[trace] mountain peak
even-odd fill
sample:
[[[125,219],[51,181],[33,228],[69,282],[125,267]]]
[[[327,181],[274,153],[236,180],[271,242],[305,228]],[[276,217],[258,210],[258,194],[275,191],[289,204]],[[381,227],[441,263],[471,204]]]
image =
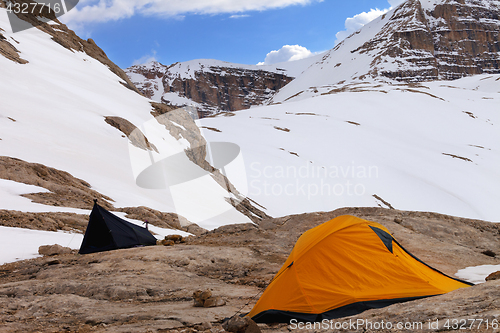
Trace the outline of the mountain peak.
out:
[[[373,79],[406,82],[417,82],[439,80],[452,80],[471,75],[486,73],[491,74],[500,73],[500,45],[499,41],[500,29],[500,1],[494,0],[409,0],[366,25],[361,29],[347,38],[326,54],[322,60],[313,65],[274,98],[275,102],[283,101],[301,91],[314,90],[319,87],[335,84],[348,83]]]
[[[161,103],[178,106],[190,105],[198,108],[200,116],[206,116],[223,111],[234,111],[248,108],[265,103],[274,93],[292,80],[288,70],[274,66],[241,65],[212,59],[197,59],[185,62],[178,62],[168,66],[163,65],[157,62],[153,62],[145,65],[133,66],[125,70],[131,80],[145,96]]]
[[[440,79],[455,79],[470,75],[486,73],[499,73],[500,47],[498,40],[500,22],[498,1],[478,0],[468,0],[456,1],[408,0],[392,12],[389,21],[374,38],[363,45],[356,51],[363,52],[376,51],[376,57],[371,65],[372,69],[371,76],[379,75],[400,81],[426,81]],[[385,60],[389,60],[393,64],[389,66],[385,64]]]

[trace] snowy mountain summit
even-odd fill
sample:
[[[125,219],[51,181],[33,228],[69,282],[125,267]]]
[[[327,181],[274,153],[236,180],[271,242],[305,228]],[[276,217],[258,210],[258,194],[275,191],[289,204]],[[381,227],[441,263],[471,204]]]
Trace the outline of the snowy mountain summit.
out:
[[[465,0],[461,1],[439,0],[409,0],[371,22],[347,38],[334,48],[324,54],[301,60],[269,66],[240,65],[214,60],[201,59],[164,66],[157,62],[133,66],[125,70],[132,81],[147,97],[166,104],[196,106],[205,115],[225,111],[246,110],[252,106],[281,102],[307,92],[309,96],[326,92],[321,87],[379,80],[394,82],[417,82],[439,80],[452,80],[472,75],[500,73],[500,45],[499,40],[500,28],[500,0]]]
[[[377,80],[404,82],[417,82],[439,80],[452,80],[476,74],[489,74],[500,73],[500,45],[499,41],[500,27],[500,0],[464,0],[460,1],[440,0],[409,0],[366,25],[361,29],[344,40],[284,89],[274,101],[280,102],[296,94],[328,85]]]
[[[500,49],[499,38],[499,26],[500,2],[492,0],[447,1],[443,0],[409,0],[391,12],[381,17],[373,23],[373,27],[382,26],[377,33],[357,48],[349,51],[352,55],[370,54],[373,60],[370,64],[370,70],[367,74],[373,77],[378,75],[401,81],[426,81],[440,79],[451,80],[469,75],[487,73],[499,73]],[[351,47],[349,40],[339,47]],[[370,26],[366,28],[367,32],[374,29]]]
[[[250,108],[255,105],[260,105],[269,100],[279,89],[283,87],[293,79],[294,72],[290,73],[287,69],[271,66],[243,65],[208,59],[202,59],[185,62],[180,62],[167,66],[161,64],[157,62],[151,62],[147,64],[133,66],[125,70],[129,77],[143,94],[157,102],[179,106],[189,105],[197,107],[201,116],[205,116],[223,111],[233,111]]]
[[[445,1],[441,0],[411,0],[404,3],[391,14],[389,20],[375,37],[354,51],[360,53],[378,50],[374,55],[372,74],[380,73],[380,75],[398,80],[415,81],[442,79],[448,80],[460,78],[469,75],[499,73],[500,49],[499,38],[499,26],[500,2],[492,0]],[[387,66],[391,61],[395,66]]]

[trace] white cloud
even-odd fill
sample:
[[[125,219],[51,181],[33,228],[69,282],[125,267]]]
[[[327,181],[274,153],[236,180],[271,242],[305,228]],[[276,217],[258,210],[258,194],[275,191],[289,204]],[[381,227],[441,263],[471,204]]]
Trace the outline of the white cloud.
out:
[[[152,50],[152,54],[146,55],[140,58],[133,61],[132,65],[142,65],[147,64],[153,61],[157,61],[156,54],[158,53],[154,50]]]
[[[381,15],[382,15],[407,0],[388,0],[389,5],[390,3],[390,8],[379,10],[381,9],[372,9],[368,12],[363,12],[352,17],[346,19],[345,24],[345,30],[341,31],[336,34],[336,38],[335,44],[337,44],[361,28],[365,25]]]
[[[264,62],[259,63],[259,65],[268,65],[283,62],[298,60],[312,56],[314,54],[309,50],[303,46],[295,45],[284,45],[281,49],[272,51],[268,53],[266,57]]]
[[[245,18],[251,16],[249,15],[244,14],[242,15],[232,15],[228,18],[234,19]]]
[[[183,1],[177,0],[82,0],[78,6],[62,17],[65,22],[71,26],[80,26],[92,22],[104,22],[128,18],[134,15],[149,15],[169,17],[174,17],[189,13],[194,14],[209,14],[232,13],[236,14],[251,11],[259,11],[271,9],[282,8],[294,5],[305,5],[316,2],[321,2],[325,0],[254,0],[250,1],[246,0],[187,0]]]
[[[340,42],[361,28],[366,24],[388,11],[388,9],[381,10],[377,9],[372,9],[368,12],[363,12],[352,17],[346,19],[345,24],[345,30],[341,31],[336,34],[336,40],[335,44]]]

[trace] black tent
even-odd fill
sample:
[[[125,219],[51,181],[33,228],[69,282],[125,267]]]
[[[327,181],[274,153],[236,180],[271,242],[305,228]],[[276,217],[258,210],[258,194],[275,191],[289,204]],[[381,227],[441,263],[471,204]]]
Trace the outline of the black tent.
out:
[[[82,244],[79,251],[80,254],[85,254],[138,246],[156,245],[156,238],[145,228],[135,225],[116,216],[100,206],[95,201],[93,209],[90,215],[89,221]]]

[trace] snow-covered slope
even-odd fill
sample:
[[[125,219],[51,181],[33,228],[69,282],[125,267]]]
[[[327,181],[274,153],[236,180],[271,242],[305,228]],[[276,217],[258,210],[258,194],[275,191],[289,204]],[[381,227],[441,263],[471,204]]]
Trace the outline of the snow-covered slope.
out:
[[[111,70],[112,66],[104,61],[105,54],[89,55],[83,47],[95,45],[90,41],[81,40],[56,21],[14,34],[10,29],[5,8],[0,8],[0,41],[2,45],[0,56],[0,156],[7,156],[65,171],[89,183],[94,190],[110,198],[115,208],[144,206],[164,212],[176,212],[176,203],[169,190],[155,190],[138,187],[133,167],[150,165],[170,154],[184,153],[185,149],[190,148],[190,143],[183,133],[175,134],[165,126],[173,124],[166,118],[162,124],[152,116],[154,109],[150,101],[127,87],[126,76],[121,77]],[[225,200],[230,194],[208,175],[200,182],[203,187],[199,192],[206,196],[202,200],[182,202],[184,216],[203,227],[210,228],[229,223],[251,221]],[[140,128],[139,133],[147,136],[148,148],[143,147],[147,160],[143,161],[131,152],[127,135],[133,138],[134,134],[125,128]],[[122,120],[122,132],[111,126],[110,117],[116,122]],[[177,189],[183,199],[189,196],[188,189]],[[83,45],[81,49],[72,49],[67,45]],[[187,127],[195,124],[180,123],[181,127]],[[5,191],[0,191],[0,196],[7,195]],[[29,204],[24,211],[31,210]],[[15,56],[23,60],[17,62]],[[59,42],[53,40],[61,37]],[[218,217],[220,212],[226,213]]]
[[[495,0],[408,0],[370,23],[343,41],[276,94],[270,101],[271,106],[236,115],[229,120],[220,118],[206,120],[207,126],[219,129],[222,133],[211,133],[242,144],[254,132],[258,133],[245,156],[251,176],[250,195],[271,209],[271,214],[282,215],[284,211],[275,212],[277,200],[293,212],[327,210],[345,206],[380,206],[411,210],[433,211],[454,215],[500,221],[500,211],[495,203],[500,199],[500,173],[497,168],[500,161],[500,138],[498,124],[500,113],[500,19],[500,2]],[[280,152],[279,158],[270,157],[277,148]]]
[[[285,102],[299,95],[319,95],[331,85],[379,81],[420,82],[424,81],[457,79],[466,76],[485,73],[500,73],[500,45],[499,41],[500,31],[500,0],[470,0],[458,1],[436,0],[408,0],[397,7],[366,25],[331,50],[296,79],[286,86],[272,99],[271,103]]]
[[[237,112],[234,116],[203,119],[202,124],[213,129],[208,136],[211,141],[232,141],[241,146],[247,172],[250,197],[266,207],[271,215],[280,216],[295,213],[333,210],[340,207],[373,206],[391,207],[404,210],[431,211],[453,215],[500,222],[500,169],[500,75],[480,75],[452,81],[440,81],[418,84],[353,84],[320,96]]]

